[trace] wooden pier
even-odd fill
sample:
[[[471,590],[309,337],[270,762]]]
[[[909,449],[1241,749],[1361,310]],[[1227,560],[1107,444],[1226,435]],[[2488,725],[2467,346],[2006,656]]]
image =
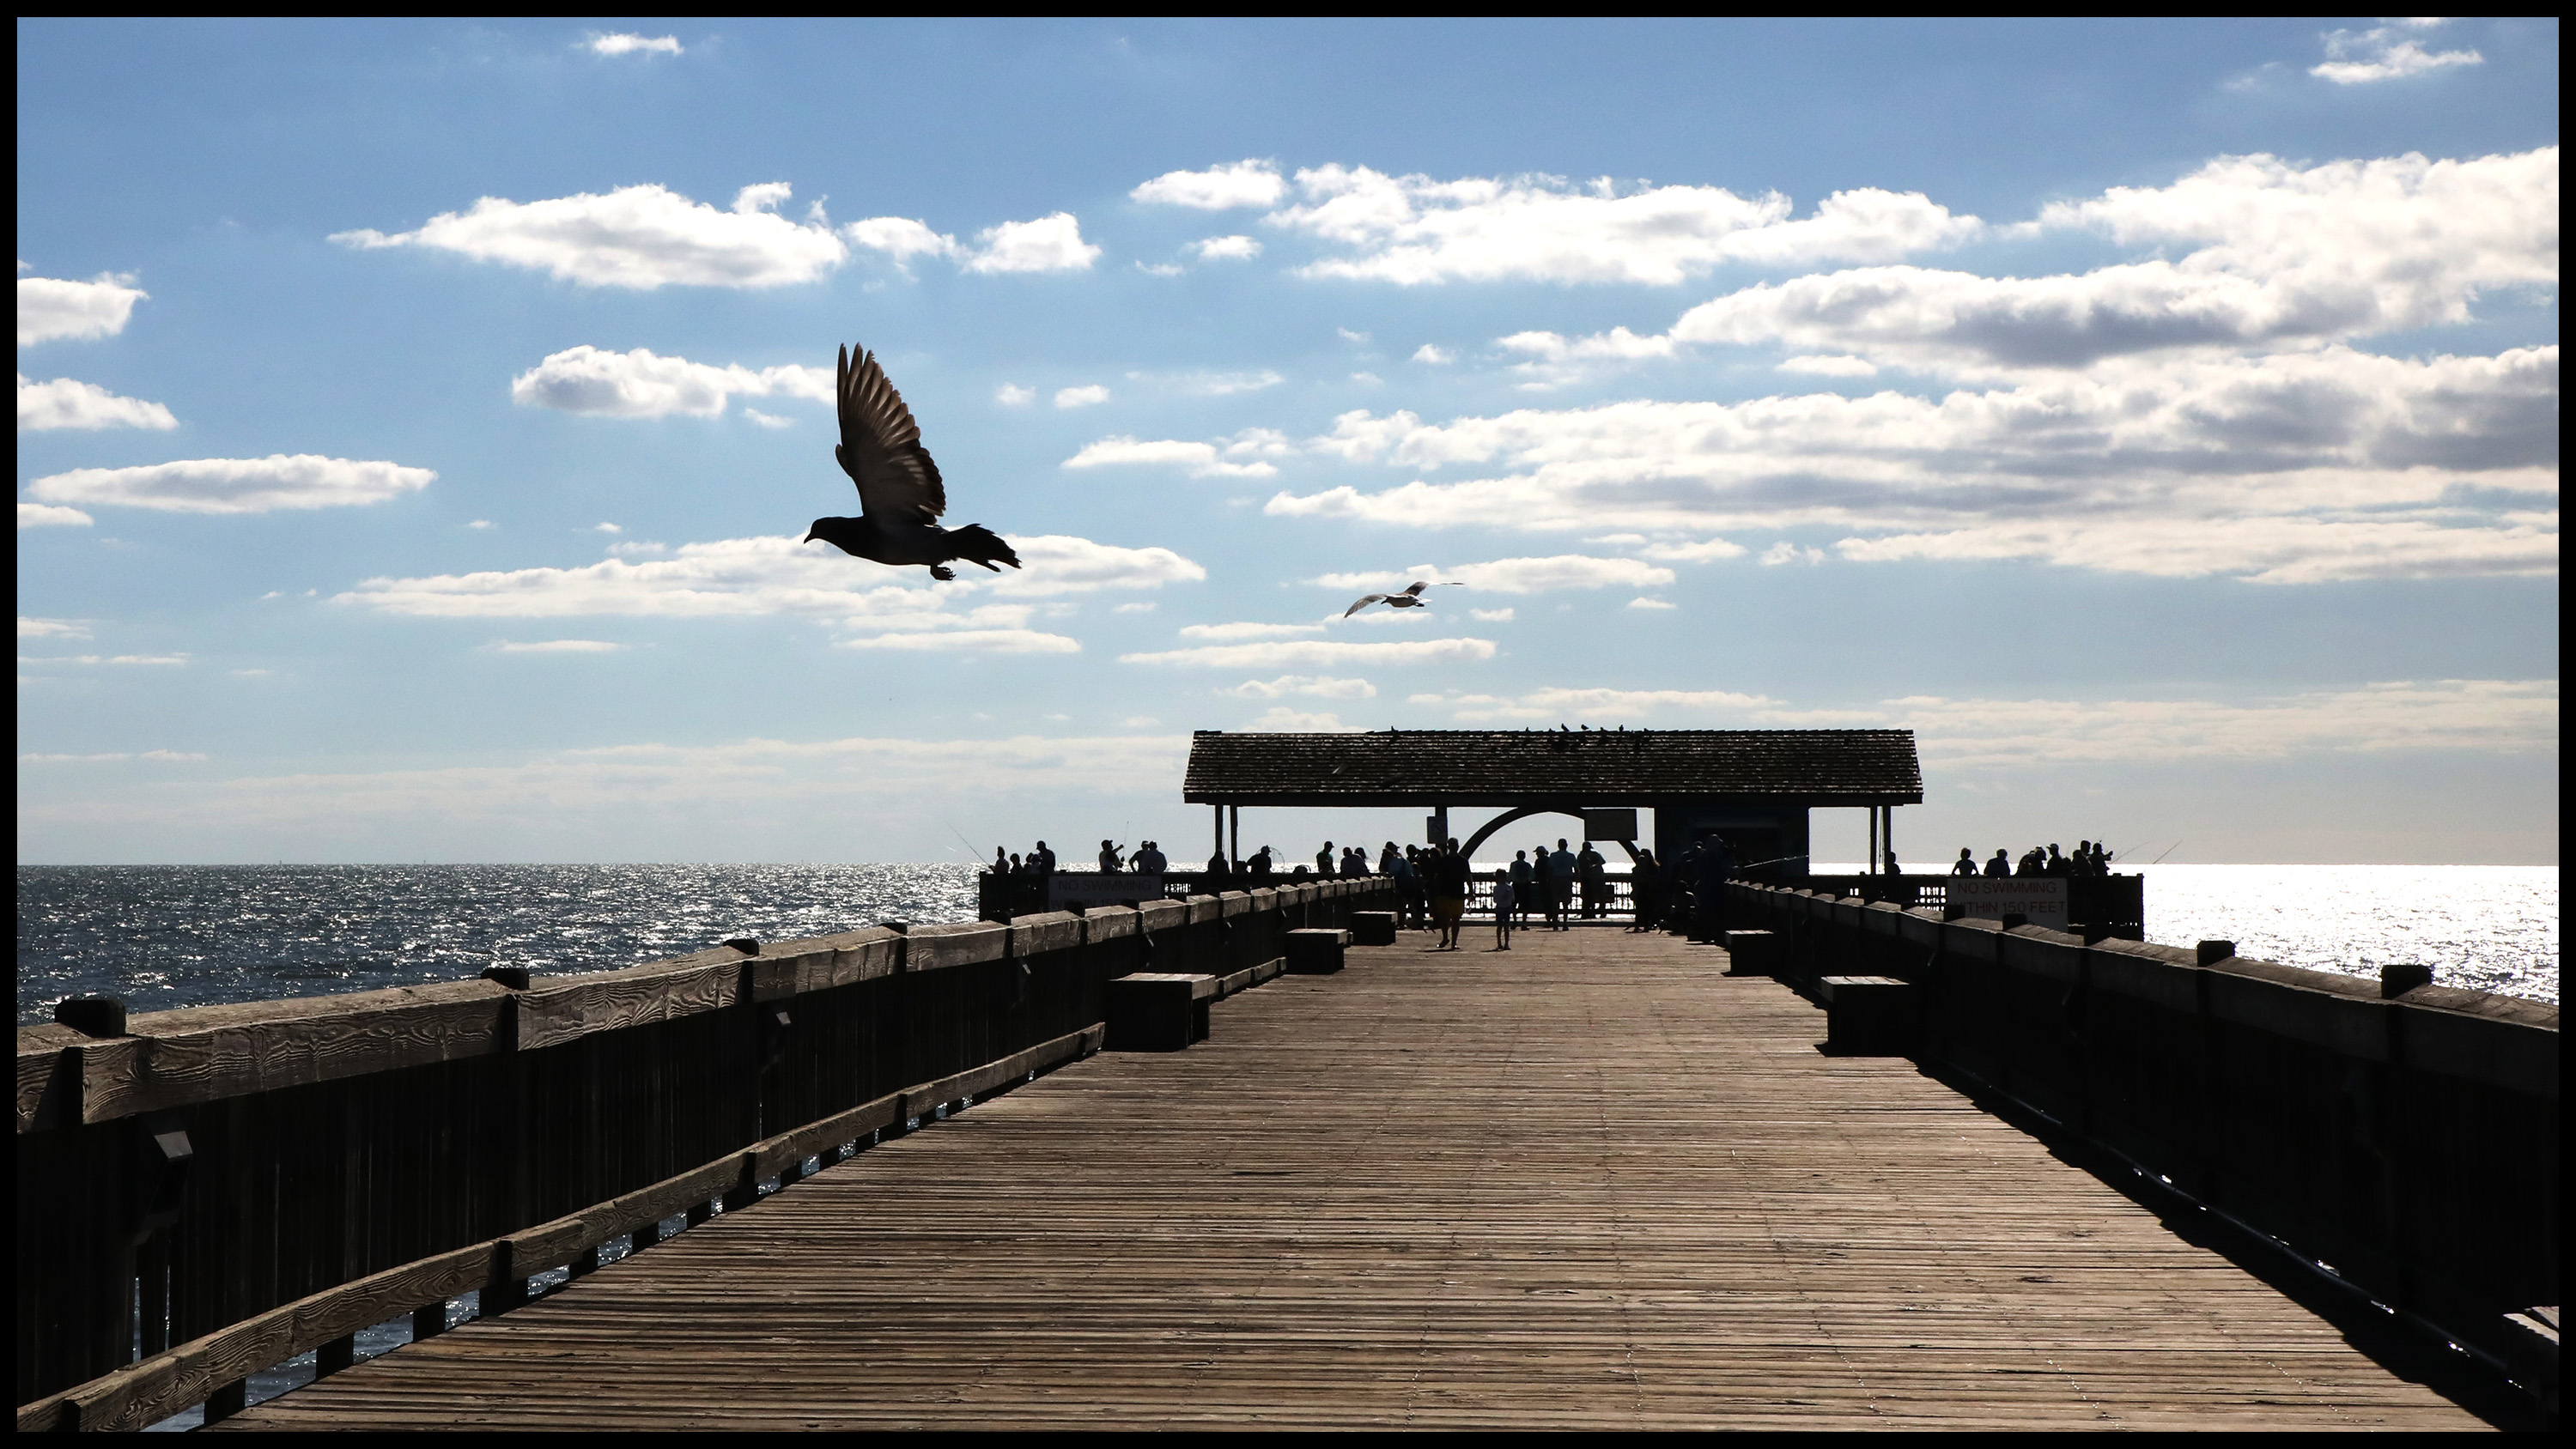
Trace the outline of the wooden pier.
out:
[[[1823,1054],[1825,1014],[1773,978],[1729,974],[1725,951],[1669,937],[1590,928],[1435,954],[1423,935],[1350,952],[1339,974],[1282,976],[1216,1004],[1211,1039],[1180,1052],[1112,1052],[1075,1061],[924,1130],[891,1139],[512,1311],[388,1353],[235,1415],[216,1428],[837,1429],[1163,1426],[1677,1428],[2476,1428],[2484,1422],[2349,1325],[2331,1321],[1905,1058]]]

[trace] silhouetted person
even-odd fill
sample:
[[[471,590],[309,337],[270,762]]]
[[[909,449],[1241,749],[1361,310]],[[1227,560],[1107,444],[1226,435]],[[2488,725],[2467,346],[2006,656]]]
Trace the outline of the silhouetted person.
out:
[[[1954,877],[1975,877],[1979,875],[1979,867],[1974,859],[1972,849],[1962,847],[1957,861],[1950,870],[1950,875]]]
[[[1327,840],[1317,853],[1315,860],[1316,874],[1327,879],[1335,877],[1337,873],[1335,852],[1333,842]]]
[[[1630,929],[1634,933],[1652,931],[1660,918],[1664,887],[1660,867],[1651,849],[1640,849],[1633,866],[1631,880],[1633,919]]]
[[[2074,874],[2072,864],[2061,854],[2059,846],[2052,842],[2047,848],[2047,855],[2043,870],[2045,875],[2053,877],[2066,877]]]
[[[1273,865],[1270,847],[1264,846],[1250,859],[1248,875],[1256,882],[1266,883],[1273,873]]]
[[[1528,858],[1528,851],[1516,851],[1514,859],[1508,868],[1513,885],[1516,912],[1525,924],[1535,888],[1536,874]]]
[[[1104,838],[1101,842],[1097,861],[1099,870],[1103,873],[1119,873],[1123,868],[1123,862],[1119,852],[1110,840]]]
[[[1984,875],[1988,878],[2009,878],[2013,872],[2007,849],[1999,848],[1984,867]]]
[[[1035,857],[1039,863],[1039,873],[1051,875],[1057,871],[1057,860],[1055,855],[1042,839],[1036,842]]]
[[[1891,876],[1902,875],[1902,869],[1895,852],[1891,846],[1883,850],[1885,866],[1885,873]]]
[[[1207,864],[1206,871],[1208,877],[1207,888],[1210,893],[1219,892],[1229,888],[1231,873],[1229,861],[1223,851],[1219,851],[1211,856]]]
[[[1516,904],[1514,883],[1508,868],[1497,868],[1493,874],[1493,896],[1496,938],[1495,950],[1506,951],[1510,949],[1510,938],[1513,925],[1513,911]]]

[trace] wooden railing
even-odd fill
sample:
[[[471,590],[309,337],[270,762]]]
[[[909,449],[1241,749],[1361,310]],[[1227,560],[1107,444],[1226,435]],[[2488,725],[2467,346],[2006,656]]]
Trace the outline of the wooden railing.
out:
[[[1368,880],[950,926],[875,927],[817,940],[724,947],[616,972],[492,980],[153,1013],[96,1038],[57,1024],[19,1030],[17,1373],[20,1429],[142,1427],[203,1402],[213,1417],[238,1404],[248,1375],[317,1349],[324,1370],[347,1363],[356,1331],[410,1314],[420,1337],[444,1329],[450,1300],[475,1291],[486,1315],[526,1301],[533,1276],[596,1267],[603,1244],[653,1245],[667,1220],[740,1205],[870,1141],[1099,1049],[1104,982],[1137,969],[1202,972],[1248,981],[1285,953],[1285,932],[1392,903],[1384,882]]]
[[[2223,941],[2190,949],[2053,932],[1802,891],[1739,886],[1730,889],[1728,926],[1773,933],[1743,949],[1777,952],[1768,969],[1810,991],[1824,975],[1890,976],[1911,984],[1917,1019],[1914,1053],[2016,1097],[2401,1309],[2509,1358],[2532,1344],[2507,1316],[2561,1299],[2557,1008],[2537,1002],[2397,980],[2374,982],[2235,957]]]
[[[2060,877],[2067,885],[2069,926],[2079,934],[2120,937],[2133,940],[2144,939],[2143,874]],[[1800,887],[1832,896],[1858,896],[1868,902],[1884,901],[1903,907],[1942,908],[1948,901],[1949,876],[1925,874],[1811,875]]]

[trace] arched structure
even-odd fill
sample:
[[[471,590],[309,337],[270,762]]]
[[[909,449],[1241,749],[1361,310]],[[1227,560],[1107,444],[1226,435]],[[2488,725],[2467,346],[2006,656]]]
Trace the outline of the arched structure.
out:
[[[1549,804],[1534,804],[1514,808],[1493,819],[1462,843],[1462,853],[1472,861],[1479,846],[1504,827],[1523,819],[1546,814],[1563,814],[1583,818],[1585,813],[1580,806]],[[1637,854],[1633,841],[1621,840],[1616,842],[1627,852],[1633,863]]]

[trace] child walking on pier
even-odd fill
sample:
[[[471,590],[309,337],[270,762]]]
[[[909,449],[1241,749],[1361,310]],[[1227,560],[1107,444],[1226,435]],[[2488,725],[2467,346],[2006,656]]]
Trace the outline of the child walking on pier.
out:
[[[1498,868],[1494,873],[1493,903],[1496,933],[1495,950],[1504,951],[1511,949],[1510,942],[1514,913],[1517,904],[1515,883],[1510,868]]]

